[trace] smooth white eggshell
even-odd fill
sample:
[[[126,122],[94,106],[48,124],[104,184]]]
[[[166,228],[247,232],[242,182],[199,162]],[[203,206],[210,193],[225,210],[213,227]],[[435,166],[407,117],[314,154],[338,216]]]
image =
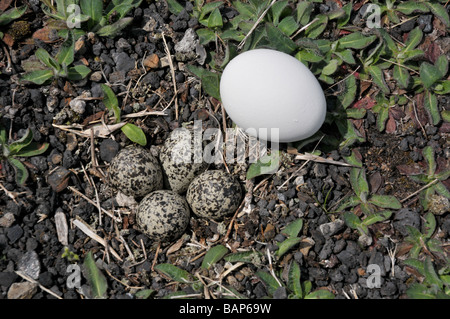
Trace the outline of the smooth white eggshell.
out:
[[[276,142],[293,142],[305,139],[316,133],[324,123],[326,112],[326,100],[322,89],[317,79],[305,65],[295,58],[285,53],[269,49],[256,49],[240,54],[230,61],[223,72],[220,83],[220,94],[223,105],[228,115],[238,126],[247,131],[249,135]],[[279,129],[278,141],[276,134],[271,134],[271,128]],[[259,129],[267,129],[267,138],[257,131],[265,132]],[[247,129],[256,130],[256,135],[252,132]]]

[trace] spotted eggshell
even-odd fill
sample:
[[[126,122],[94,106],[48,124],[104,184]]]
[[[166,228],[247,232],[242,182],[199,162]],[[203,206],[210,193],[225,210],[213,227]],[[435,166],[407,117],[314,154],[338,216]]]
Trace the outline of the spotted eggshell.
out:
[[[190,213],[189,206],[184,197],[173,191],[169,190],[157,190],[145,196],[140,203],[136,215],[136,222],[143,233],[153,240],[163,242],[175,240],[183,234],[189,224]]]
[[[162,170],[157,158],[156,158],[147,150],[141,147],[135,146],[128,146],[120,151],[113,159],[109,168],[109,181],[111,186],[116,189],[129,196],[133,196],[136,198],[141,198],[153,191],[163,188],[163,179]]]
[[[240,184],[232,175],[220,170],[209,170],[196,177],[189,186],[186,196],[186,198],[193,212],[198,216],[218,220],[226,216],[235,212],[239,207],[242,197],[242,192]]]
[[[207,169],[208,165],[203,159],[201,153],[198,157],[194,156],[193,134],[187,129],[178,129],[173,131],[166,140],[160,151],[160,161],[165,175],[166,175],[169,186],[174,191],[181,194],[186,192],[190,183],[194,178]]]

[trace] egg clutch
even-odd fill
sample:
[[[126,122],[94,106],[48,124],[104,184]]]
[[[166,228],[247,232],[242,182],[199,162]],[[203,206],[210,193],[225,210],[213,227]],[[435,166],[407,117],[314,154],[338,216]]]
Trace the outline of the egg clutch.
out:
[[[140,201],[136,214],[136,221],[139,229],[154,241],[171,241],[181,236],[188,228],[191,212],[199,217],[218,220],[235,212],[241,203],[243,195],[240,183],[232,174],[219,170],[207,170],[212,161],[205,161],[204,155],[200,155],[200,162],[196,153],[195,131],[193,135],[185,129],[178,129],[171,132],[161,149],[157,158],[148,150],[138,146],[129,146],[121,150],[111,162],[108,171],[108,180],[111,187]],[[290,55],[270,49],[256,49],[242,53],[230,61],[223,71],[220,83],[220,94],[223,105],[227,113],[236,125],[255,138],[272,142],[272,148],[280,142],[292,142],[305,139],[316,133],[324,123],[326,112],[326,102],[324,94],[318,81],[306,66]],[[196,148],[203,148],[203,139]]]

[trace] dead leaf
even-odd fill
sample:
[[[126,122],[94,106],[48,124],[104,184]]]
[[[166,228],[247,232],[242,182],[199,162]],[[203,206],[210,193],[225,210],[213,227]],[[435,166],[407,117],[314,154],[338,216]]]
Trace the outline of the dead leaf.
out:
[[[12,1],[13,0],[0,0],[0,11],[6,11],[6,10],[10,5]]]
[[[410,175],[415,175],[422,174],[423,172],[423,170],[421,166],[418,166],[420,165],[416,163],[412,165],[403,164],[396,166],[397,170],[401,173],[400,174],[409,176]]]
[[[384,183],[384,179],[381,175],[379,171],[377,171],[371,176],[370,177],[369,181],[371,189],[373,193],[377,193],[378,191]]]
[[[389,111],[389,116],[388,120],[386,124],[386,133],[390,133],[391,134],[396,132],[396,129],[397,127],[395,119],[393,117]]]
[[[2,40],[7,46],[12,47],[14,44],[14,39],[7,33],[6,32],[3,36]]]
[[[353,107],[359,109],[363,108],[367,110],[371,109],[376,103],[376,102],[371,96],[367,96],[358,101],[353,104]]]

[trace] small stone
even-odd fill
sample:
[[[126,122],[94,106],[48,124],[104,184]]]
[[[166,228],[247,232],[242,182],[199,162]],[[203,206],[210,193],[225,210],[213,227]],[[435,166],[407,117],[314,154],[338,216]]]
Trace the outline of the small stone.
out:
[[[63,190],[67,187],[69,179],[70,171],[64,167],[60,166],[48,176],[47,181],[54,191],[59,192]]]
[[[344,228],[345,222],[339,219],[336,219],[335,221],[328,223],[320,225],[319,228],[324,237],[328,238],[332,236]]]
[[[103,161],[110,162],[112,160],[119,150],[119,144],[115,141],[111,139],[105,139],[101,142],[100,147],[100,157]]]
[[[102,79],[102,75],[101,71],[95,71],[97,72],[93,72],[90,76],[90,80],[94,82],[100,82]]]
[[[19,270],[33,279],[37,280],[39,278],[40,270],[40,264],[38,256],[36,252],[34,251],[29,251],[24,254],[19,261],[18,266]]]
[[[14,225],[14,226],[7,228],[6,234],[11,244],[15,243],[17,240],[21,238],[24,232],[22,228],[18,225]]]
[[[50,113],[54,112],[55,108],[58,106],[59,102],[58,98],[55,96],[51,95],[47,97],[46,105],[48,110]]]
[[[74,99],[70,101],[69,105],[72,111],[73,111],[78,114],[83,114],[85,111],[86,103],[84,100],[78,99]]]
[[[124,52],[122,52],[118,53],[112,54],[112,57],[115,63],[116,69],[119,71],[127,72],[135,68],[135,59],[131,58],[128,54]]]
[[[180,53],[189,53],[195,50],[197,43],[197,36],[195,32],[192,28],[188,28],[190,29],[187,29],[183,37],[179,42],[175,44],[175,52]]]
[[[33,295],[37,292],[37,284],[28,282],[22,282],[20,283],[13,283],[10,287],[7,294],[7,298],[10,299],[31,299]]]
[[[124,38],[120,38],[116,43],[116,47],[119,48],[126,50],[126,49],[130,49],[131,47],[130,43],[125,39]]]
[[[0,287],[9,287],[16,279],[18,277],[16,273],[7,271],[3,271],[5,272],[0,272]]]
[[[11,227],[15,220],[14,214],[7,212],[0,218],[0,227],[4,227],[7,228]]]
[[[157,54],[152,54],[144,59],[143,64],[147,69],[154,69],[159,67],[159,62],[160,62],[159,58]]]
[[[285,287],[279,287],[278,290],[277,288],[273,294],[273,298],[276,299],[287,299],[287,292]]]
[[[397,211],[394,216],[394,228],[398,230],[402,235],[406,236],[409,234],[406,226],[408,225],[419,229],[421,223],[420,219],[420,215],[418,213],[407,208],[404,208]]]

